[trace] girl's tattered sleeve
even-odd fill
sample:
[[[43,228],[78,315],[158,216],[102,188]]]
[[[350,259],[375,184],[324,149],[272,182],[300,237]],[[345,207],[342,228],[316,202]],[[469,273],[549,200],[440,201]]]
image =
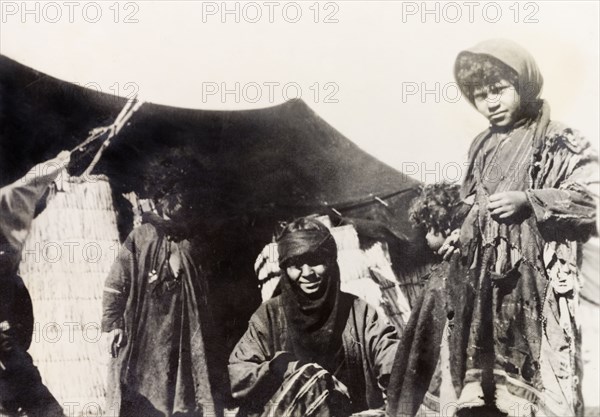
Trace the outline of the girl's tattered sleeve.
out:
[[[588,142],[569,129],[564,129],[552,139],[547,154],[544,165],[540,167],[540,173],[544,178],[544,182],[541,188],[527,190],[528,198],[539,227],[546,240],[557,241],[565,239],[583,241],[588,239],[592,235],[597,233],[596,226],[596,208],[598,196],[598,158],[596,152],[592,150]]]
[[[124,319],[123,319],[132,280],[132,275],[135,271],[134,241],[131,234],[120,249],[117,258],[113,264],[106,280],[103,292],[103,299],[102,304],[103,310],[101,326],[103,332],[109,332],[115,329],[124,329]]]
[[[231,354],[228,367],[230,378],[232,396],[237,399],[241,399],[251,403],[261,404],[273,394],[283,382],[286,376],[293,371],[297,362],[292,354],[284,351],[272,352],[270,348],[270,335],[266,325],[258,317],[261,311],[257,311],[251,319],[247,330],[236,346]]]

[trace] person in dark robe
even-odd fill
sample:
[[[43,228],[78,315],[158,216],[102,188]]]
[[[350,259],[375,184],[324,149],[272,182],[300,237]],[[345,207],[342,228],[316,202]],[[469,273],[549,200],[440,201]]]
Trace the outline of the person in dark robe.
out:
[[[337,262],[337,245],[328,228],[314,218],[307,217],[296,220],[287,226],[278,239],[279,266],[284,273],[281,282],[281,294],[263,303],[250,319],[248,329],[230,355],[229,372],[233,397],[241,402],[241,415],[262,416],[345,416],[366,410],[383,410],[385,406],[385,393],[398,341],[396,330],[379,317],[375,309],[363,301],[340,290],[340,274]]]
[[[508,40],[488,40],[458,54],[455,66],[455,76],[465,97],[489,122],[489,127],[475,138],[469,151],[469,166],[461,190],[461,196],[471,207],[458,233],[453,233],[445,242],[442,251],[460,249],[460,262],[451,263],[447,278],[447,287],[457,289],[463,302],[455,304],[453,332],[449,337],[450,374],[456,397],[450,415],[467,416],[559,416],[581,415],[583,410],[580,393],[581,370],[578,349],[578,325],[574,307],[577,303],[579,280],[577,264],[577,245],[596,233],[596,209],[593,196],[597,193],[598,158],[588,142],[576,130],[551,120],[549,106],[541,97],[543,78],[532,56],[520,46]],[[413,410],[403,411],[397,394],[388,408],[391,416],[414,415]]]
[[[448,376],[449,365],[448,338],[453,329],[455,306],[465,301],[460,298],[461,292],[453,288],[447,288],[446,281],[451,264],[459,260],[459,253],[457,247],[443,259],[444,252],[442,247],[448,237],[459,228],[466,213],[470,207],[461,200],[459,186],[446,183],[436,183],[423,186],[419,195],[411,203],[409,211],[410,219],[414,226],[426,231],[425,239],[429,248],[434,252],[435,261],[425,278],[425,283],[421,294],[414,304],[397,352],[389,387],[390,401],[394,404],[401,404],[401,408],[393,411],[398,415],[402,413],[414,414],[418,412],[434,415],[446,415],[445,410],[439,404],[445,405],[448,388],[452,389]]]
[[[70,161],[70,153],[64,150],[55,158],[35,166],[22,178],[0,189],[0,415],[18,416],[24,414],[31,417],[56,417],[63,416],[62,407],[44,384],[40,374],[27,350],[31,344],[34,320],[31,299],[22,279],[17,273],[23,246],[30,230],[38,206],[48,191],[50,186],[64,170]]]
[[[195,228],[190,222],[194,215],[189,199],[176,187],[157,200],[157,209],[162,214],[144,213],[142,225],[134,229],[124,243],[105,283],[103,303],[102,331],[107,333],[108,345],[112,357],[110,361],[106,408],[107,415],[122,416],[221,416],[223,405],[216,400],[219,394],[215,386],[214,375],[209,369],[207,353],[212,327],[207,302],[207,285],[198,261]]]

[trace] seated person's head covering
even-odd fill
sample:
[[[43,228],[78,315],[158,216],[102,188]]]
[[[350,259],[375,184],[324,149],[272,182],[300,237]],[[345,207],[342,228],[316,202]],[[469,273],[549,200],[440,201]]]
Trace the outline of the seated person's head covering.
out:
[[[337,262],[337,246],[331,233],[327,227],[321,222],[315,218],[311,217],[302,217],[287,225],[277,240],[278,245],[279,261],[280,266],[283,270],[295,262],[302,261],[302,257],[312,256],[317,257],[317,260],[331,264]]]
[[[281,284],[283,306],[288,325],[288,336],[296,358],[304,362],[314,362],[329,370],[333,369],[336,354],[342,347],[341,336],[349,314],[350,303],[345,300],[350,297],[342,297],[340,289],[340,275],[337,263],[337,247],[334,239],[328,228],[315,218],[306,217],[295,220],[284,229],[278,240],[279,263],[283,273]],[[287,270],[291,267],[300,268],[305,264],[311,266],[322,265],[326,266],[318,292],[307,294],[289,276]]]

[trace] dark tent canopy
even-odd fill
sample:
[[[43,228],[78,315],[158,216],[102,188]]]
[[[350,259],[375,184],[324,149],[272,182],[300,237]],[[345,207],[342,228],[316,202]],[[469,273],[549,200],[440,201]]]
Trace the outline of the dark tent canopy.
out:
[[[188,170],[194,177],[189,184],[204,195],[213,194],[234,212],[302,214],[332,207],[340,211],[372,203],[375,196],[385,199],[414,188],[416,181],[382,163],[359,148],[320,118],[302,100],[295,100],[274,107],[243,111],[212,111],[183,109],[146,103],[133,117],[130,122],[114,140],[94,172],[106,174],[120,191],[135,191],[146,197],[161,186],[155,179],[162,178],[157,171],[173,169],[172,165],[183,156],[195,163]],[[32,165],[54,155],[60,150],[72,148],[85,139],[92,128],[111,123],[125,103],[125,99],[87,89],[52,78],[0,55],[0,183],[6,184],[22,175]]]
[[[178,181],[184,183],[186,189],[212,203],[203,208],[199,215],[226,220],[221,228],[205,239],[209,241],[208,256],[217,287],[225,291],[223,311],[244,327],[246,317],[258,304],[258,293],[252,267],[255,258],[264,244],[270,240],[274,222],[312,213],[329,214],[365,220],[371,232],[400,242],[413,241],[412,257],[403,249],[396,251],[395,267],[407,267],[418,261],[414,256],[422,242],[408,222],[407,207],[417,191],[418,182],[367,154],[319,117],[303,101],[295,100],[274,107],[243,111],[214,111],[185,109],[146,103],[133,116],[126,127],[114,138],[94,172],[108,176],[117,198],[122,192],[134,191],[142,197],[148,197]],[[0,184],[5,185],[17,179],[35,164],[55,156],[61,150],[74,148],[86,138],[90,129],[111,124],[126,102],[125,98],[100,93],[59,80],[22,65],[4,56],[0,56]],[[84,166],[91,158],[91,153],[72,156]],[[123,222],[122,227],[131,227],[129,222]]]

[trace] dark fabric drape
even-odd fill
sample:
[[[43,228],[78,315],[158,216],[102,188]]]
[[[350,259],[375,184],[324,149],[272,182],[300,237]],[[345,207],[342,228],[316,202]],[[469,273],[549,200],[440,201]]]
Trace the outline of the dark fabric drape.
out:
[[[303,364],[292,352],[292,347],[288,336],[290,324],[283,312],[282,297],[278,296],[262,304],[252,317],[246,332],[235,348],[230,357],[229,368],[233,396],[240,401],[243,410],[252,415],[261,415],[269,402],[288,377]],[[333,371],[326,371],[347,387],[352,403],[352,411],[359,411],[384,407],[384,396],[388,383],[392,365],[398,342],[398,337],[394,328],[383,321],[374,309],[364,302],[346,293],[342,293],[343,304],[350,303],[352,307],[345,319],[345,327],[342,337],[341,349],[336,356],[336,365]]]
[[[108,332],[116,328],[124,328],[127,339],[124,349],[110,364],[107,400],[107,411],[116,415],[151,415],[169,416],[179,412],[185,415],[202,415],[201,413],[218,413],[222,404],[215,404],[214,377],[209,369],[206,345],[207,332],[210,328],[207,318],[206,307],[202,302],[206,288],[201,271],[190,256],[191,251],[190,242],[186,240],[179,242],[170,241],[151,224],[144,224],[133,231],[124,244],[106,282],[103,303],[102,331]],[[178,276],[169,268],[168,255],[172,250],[178,250],[181,256],[181,272]]]
[[[351,304],[341,297],[339,271],[337,265],[331,266],[325,279],[326,286],[317,298],[311,298],[304,294],[300,288],[293,284],[287,276],[282,277],[281,286],[284,312],[289,325],[289,336],[292,347],[292,351],[297,359],[306,362],[317,362],[330,371],[332,371],[335,355],[341,345],[341,335],[346,323]]]

